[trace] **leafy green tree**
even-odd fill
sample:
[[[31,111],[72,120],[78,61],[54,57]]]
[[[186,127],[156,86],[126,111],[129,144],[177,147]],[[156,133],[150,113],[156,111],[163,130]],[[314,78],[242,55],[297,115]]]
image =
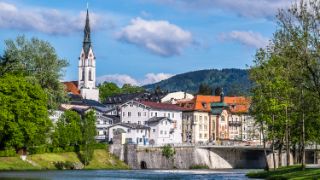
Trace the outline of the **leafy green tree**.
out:
[[[0,59],[0,77],[7,73],[15,74],[19,74],[23,76],[33,77],[37,81],[47,94],[48,100],[48,105],[49,109],[56,108],[60,102],[65,101],[66,99],[64,88],[60,81],[62,77],[63,70],[68,64],[66,60],[59,58],[54,49],[48,42],[40,40],[36,38],[29,40],[24,36],[19,36],[14,40],[5,40],[5,50],[3,58]]]
[[[0,148],[8,148],[12,147],[16,149],[25,148],[45,144],[48,136],[48,133],[52,124],[48,117],[47,102],[47,97],[45,92],[41,89],[40,85],[21,76],[15,76],[7,74],[0,78],[0,142]]]
[[[143,92],[144,90],[144,88],[137,86],[136,86],[129,84],[124,84],[121,89],[121,92],[124,93],[134,93]]]
[[[211,87],[207,84],[200,84],[198,92],[198,94],[203,95],[212,95],[212,91],[213,91]]]
[[[93,155],[95,141],[95,137],[97,133],[95,124],[96,120],[95,112],[94,111],[90,111],[85,114],[83,119],[82,120],[82,140],[83,151],[81,155],[81,159],[84,165],[88,165]]]
[[[99,88],[99,96],[101,97],[99,97],[102,102],[105,101],[106,98],[110,96],[117,95],[115,94],[120,94],[121,92],[121,90],[115,83],[111,82],[105,82],[101,84],[100,84],[98,88]]]
[[[64,149],[69,146],[77,146],[81,144],[82,140],[81,123],[81,119],[80,117],[76,112],[67,110],[69,111],[65,111],[63,115],[61,116],[56,124],[56,126],[53,135],[53,145],[54,145],[58,147],[64,148]]]

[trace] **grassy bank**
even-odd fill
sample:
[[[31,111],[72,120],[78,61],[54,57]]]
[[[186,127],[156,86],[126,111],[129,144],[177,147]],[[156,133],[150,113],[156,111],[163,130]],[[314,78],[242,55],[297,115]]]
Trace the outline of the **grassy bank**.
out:
[[[33,164],[23,161],[18,157],[0,157],[0,170],[39,170],[43,169],[56,170],[57,168],[54,163],[60,162],[64,162],[81,163],[76,153],[74,152],[66,152],[64,153],[50,153],[30,155],[26,158],[34,163]],[[89,165],[84,167],[84,169],[128,169],[127,165],[105,150],[103,149],[96,149],[93,154],[93,158]]]
[[[276,171],[272,171],[266,172],[268,171],[263,171],[251,172],[246,175],[250,178],[257,178],[273,180],[274,179],[280,180],[285,179],[292,179],[296,180],[307,179],[320,179],[320,169],[307,169],[303,170],[302,171],[301,166],[292,166],[288,167],[285,167],[274,170]]]

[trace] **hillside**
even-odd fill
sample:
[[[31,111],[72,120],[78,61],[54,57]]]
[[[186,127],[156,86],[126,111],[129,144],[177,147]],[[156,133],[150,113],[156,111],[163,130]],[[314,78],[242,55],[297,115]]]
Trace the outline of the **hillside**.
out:
[[[190,72],[185,73],[176,75],[168,79],[156,83],[143,86],[148,90],[153,90],[158,86],[162,89],[170,92],[177,91],[185,91],[191,93],[195,93],[198,91],[200,84],[205,83],[209,85],[214,90],[218,87],[223,87],[225,95],[231,96],[242,95],[249,95],[250,93],[251,83],[249,79],[248,70],[238,69],[224,69],[220,70],[214,69],[208,70],[202,70]]]

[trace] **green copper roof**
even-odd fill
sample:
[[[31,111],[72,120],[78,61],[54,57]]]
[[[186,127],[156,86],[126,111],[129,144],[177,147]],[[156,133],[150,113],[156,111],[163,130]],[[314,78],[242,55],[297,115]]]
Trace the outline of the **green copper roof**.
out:
[[[228,107],[228,105],[226,103],[222,102],[214,102],[216,103],[211,103],[211,107],[214,107],[212,108],[217,107]]]

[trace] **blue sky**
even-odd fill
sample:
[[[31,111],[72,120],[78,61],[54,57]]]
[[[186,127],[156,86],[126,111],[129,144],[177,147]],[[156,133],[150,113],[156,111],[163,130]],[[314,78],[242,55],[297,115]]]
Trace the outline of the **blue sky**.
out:
[[[139,85],[155,82],[169,77],[175,74],[202,69],[220,68],[244,68],[252,63],[256,49],[265,46],[268,42],[276,28],[275,14],[279,8],[287,8],[290,4],[290,0],[145,0],[79,0],[75,1],[57,0],[0,0],[0,52],[4,52],[4,39],[11,39],[23,34],[30,38],[34,36],[52,43],[60,58],[66,58],[71,65],[65,70],[64,80],[77,80],[77,73],[78,57],[81,50],[83,35],[84,20],[86,8],[88,2],[91,22],[93,46],[97,62],[97,76],[99,81],[113,81],[120,85],[127,83]]]

